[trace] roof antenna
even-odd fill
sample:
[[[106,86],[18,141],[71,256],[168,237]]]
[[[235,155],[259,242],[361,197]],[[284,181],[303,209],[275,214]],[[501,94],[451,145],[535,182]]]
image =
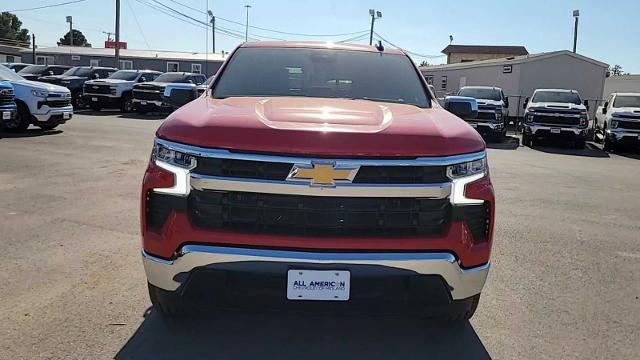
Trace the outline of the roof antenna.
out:
[[[375,46],[377,50],[382,52],[383,50],[384,52],[384,47],[381,40],[378,40],[378,42]]]

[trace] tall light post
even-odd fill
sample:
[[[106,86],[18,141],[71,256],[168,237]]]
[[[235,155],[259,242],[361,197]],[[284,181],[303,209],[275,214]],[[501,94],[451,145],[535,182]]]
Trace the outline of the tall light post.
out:
[[[72,24],[73,24],[72,16],[66,16],[66,22],[70,24],[70,32],[69,30],[70,38],[70,46],[73,46],[73,28]]]
[[[210,18],[211,28],[212,26],[212,53],[215,53],[215,17],[212,11],[210,10],[208,10],[208,14]]]
[[[576,53],[577,41],[578,28],[579,14],[579,10],[573,10],[573,16],[575,20],[574,29],[573,49],[573,53]]]
[[[371,21],[370,36],[369,45],[372,45],[373,36],[374,26],[375,20],[382,17],[382,13],[379,11],[374,10],[376,9],[369,9],[369,13],[371,17]]]
[[[245,5],[246,11],[246,18],[245,35],[245,42],[249,41],[248,40],[248,36],[249,18],[249,9],[252,7],[249,5]]]

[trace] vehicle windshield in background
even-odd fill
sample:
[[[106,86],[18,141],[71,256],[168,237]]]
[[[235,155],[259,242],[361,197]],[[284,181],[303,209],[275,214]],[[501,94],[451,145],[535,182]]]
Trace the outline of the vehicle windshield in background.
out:
[[[462,88],[458,93],[459,96],[463,96],[470,97],[477,99],[481,99],[499,101],[501,100],[501,92],[495,89],[477,88]]]
[[[23,78],[12,70],[6,67],[2,66],[0,66],[0,81],[8,80],[9,81],[17,81],[24,80],[24,78]]]
[[[155,82],[170,83],[188,83],[189,81],[189,76],[186,75],[181,73],[165,73],[156,78]]]
[[[578,105],[582,104],[580,97],[577,93],[573,92],[549,91],[541,91],[536,93],[531,101],[535,103],[540,102],[545,102],[568,103],[572,103]]]
[[[110,76],[107,78],[111,79],[115,79],[122,80],[131,81],[135,80],[138,75],[139,74],[135,71],[131,71],[119,70],[114,73]]]
[[[31,65],[24,68],[17,73],[24,74],[40,74],[45,70],[46,66],[44,65]]]
[[[640,95],[617,95],[615,98],[614,102],[613,107],[619,108],[624,107],[640,107]]]
[[[213,93],[213,98],[242,97],[246,96],[261,97],[294,96],[309,97],[359,99],[408,104],[420,107],[431,107],[430,100],[415,70],[407,57],[400,55],[371,52],[318,49],[292,49],[240,48],[233,56],[217,83]]]
[[[89,77],[91,73],[91,69],[90,68],[78,67],[74,67],[64,72],[62,75],[67,76],[88,77]]]
[[[213,80],[215,76],[216,75],[213,75],[209,77],[205,82],[206,85],[210,85]]]

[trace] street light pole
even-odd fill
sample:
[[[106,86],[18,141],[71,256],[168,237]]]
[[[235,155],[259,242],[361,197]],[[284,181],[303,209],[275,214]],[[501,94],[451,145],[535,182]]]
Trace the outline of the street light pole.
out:
[[[573,16],[575,20],[574,26],[574,30],[573,49],[573,53],[576,53],[577,43],[578,26],[579,16],[579,10],[574,10],[573,12]]]
[[[116,68],[120,68],[119,59],[120,61],[120,5],[120,0],[115,0],[116,2],[116,8],[115,31],[115,66]]]
[[[370,37],[369,41],[369,45],[372,45],[374,28],[374,25],[376,18],[380,18],[382,17],[382,13],[379,11],[375,11],[375,9],[369,9],[369,13],[371,17]]]
[[[72,17],[73,16],[66,16],[66,22],[68,22],[70,27],[70,32],[69,30],[70,38],[70,46],[73,46],[73,29],[72,22],[73,24]]]
[[[212,53],[215,53],[215,16],[214,16],[212,11],[210,10],[209,9],[208,13],[210,17],[210,21],[212,29]]]
[[[249,18],[249,9],[252,7],[249,5],[245,5],[246,11],[246,19],[245,36],[245,42],[249,41],[248,40],[248,36]]]

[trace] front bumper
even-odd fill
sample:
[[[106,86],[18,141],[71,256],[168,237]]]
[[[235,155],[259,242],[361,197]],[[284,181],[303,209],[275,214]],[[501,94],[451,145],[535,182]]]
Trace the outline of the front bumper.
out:
[[[0,127],[4,121],[9,121],[15,118],[17,114],[17,108],[15,105],[11,106],[0,107]]]
[[[65,107],[53,108],[45,105],[32,114],[34,116],[37,123],[55,123],[60,124],[64,123],[69,120],[73,117],[73,106],[70,105]]]
[[[332,265],[341,269],[351,266],[376,266],[391,269],[403,270],[416,275],[433,275],[440,276],[446,282],[453,300],[465,299],[480,293],[485,282],[490,267],[490,263],[467,269],[460,268],[455,257],[451,253],[439,252],[386,253],[369,252],[365,253],[349,252],[332,253],[321,252],[288,251],[199,245],[186,245],[180,249],[178,256],[171,261],[155,257],[143,251],[142,253],[145,270],[149,283],[159,288],[169,291],[176,291],[187,282],[192,271],[205,268],[217,268],[235,264],[247,263],[276,264],[285,265],[280,267],[281,276],[286,276],[286,269],[299,266]]]
[[[83,96],[84,101],[88,104],[98,105],[102,107],[108,107],[110,106],[119,107],[121,102],[121,98],[115,95],[97,94],[89,94],[85,93]]]
[[[159,110],[163,111],[172,109],[172,107],[162,101],[152,100],[142,100],[133,98],[132,101],[132,107],[135,109],[145,109],[151,111],[155,110]]]
[[[632,143],[640,141],[640,130],[635,130],[623,129],[617,128],[619,129],[607,129],[605,136],[607,136],[608,140],[615,142],[627,142]]]
[[[472,121],[468,121],[469,125],[475,128],[479,133],[484,134],[495,133],[499,133],[503,132],[504,128],[504,122],[488,122]]]
[[[526,134],[536,137],[549,137],[554,136],[574,138],[586,138],[588,130],[585,126],[584,128],[578,127],[569,127],[560,125],[556,126],[550,125],[526,124],[524,130]]]

